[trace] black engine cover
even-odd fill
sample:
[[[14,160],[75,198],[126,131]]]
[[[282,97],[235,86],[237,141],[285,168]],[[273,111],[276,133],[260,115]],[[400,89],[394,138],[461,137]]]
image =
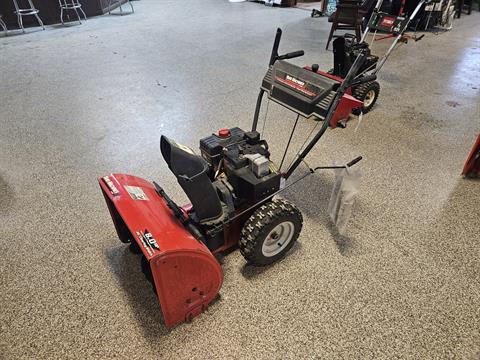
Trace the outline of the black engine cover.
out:
[[[233,144],[241,142],[244,138],[245,133],[241,128],[235,127],[230,129],[230,136],[223,138],[213,133],[211,136],[200,139],[200,147],[201,153],[203,158],[208,162],[216,169],[222,157],[223,149]]]
[[[338,37],[333,42],[334,62],[333,75],[345,78],[356,59],[361,52],[365,53],[366,59],[361,69],[359,69],[359,73],[363,73],[366,69],[373,70],[378,62],[378,56],[372,55],[368,43],[364,42],[358,44],[354,39],[347,37]]]
[[[244,167],[237,169],[228,162],[225,168],[229,183],[232,185],[235,190],[235,194],[237,198],[237,202],[241,203],[245,201],[252,202],[257,202],[280,189],[281,174],[277,172],[272,172],[268,175],[258,179],[248,167]]]
[[[276,191],[280,188],[280,180],[281,176],[274,168],[267,176],[257,177],[250,167],[249,154],[259,154],[269,159],[270,155],[267,142],[260,139],[259,133],[255,131],[251,132],[247,132],[237,127],[229,129],[230,135],[224,137],[214,134],[200,140],[200,149],[203,157],[213,168],[215,172],[218,168],[221,160],[224,160],[222,168],[227,177],[229,184],[233,187],[236,207],[247,202],[257,202]]]

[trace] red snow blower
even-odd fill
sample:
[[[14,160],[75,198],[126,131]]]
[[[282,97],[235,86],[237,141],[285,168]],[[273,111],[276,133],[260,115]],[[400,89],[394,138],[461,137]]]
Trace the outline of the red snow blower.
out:
[[[219,292],[223,279],[222,270],[214,255],[238,246],[248,263],[255,265],[268,265],[283,257],[296,241],[302,228],[302,215],[296,206],[283,199],[273,197],[318,170],[349,167],[360,161],[360,156],[344,166],[316,167],[285,186],[285,182],[304,159],[329,127],[336,128],[339,112],[349,112],[362,103],[346,94],[346,89],[357,83],[375,80],[373,76],[355,80],[353,76],[366,60],[363,55],[358,56],[350,72],[341,83],[289,63],[284,60],[304,55],[302,50],[278,56],[281,32],[278,28],[267,73],[263,79],[251,131],[245,131],[237,127],[221,130],[200,140],[201,157],[188,148],[162,135],[160,142],[162,156],[192,204],[179,207],[156,182],[150,182],[132,175],[114,174],[98,179],[120,240],[130,244],[132,250],[143,255],[143,269],[159,299],[166,326],[171,327],[190,320],[206,309]],[[300,118],[319,117],[323,122],[317,122],[314,129],[323,124],[305,147],[299,151],[291,165],[284,172],[270,158],[269,146],[256,130],[262,98],[266,92],[269,99],[291,110],[297,115],[290,139]],[[285,149],[282,164],[289,147],[290,140]]]
[[[319,66],[316,64],[305,68],[326,77],[328,77],[339,82],[349,73],[356,58],[360,53],[367,58],[354,76],[354,78],[358,79],[365,76],[377,75],[391,54],[395,49],[399,43],[407,43],[409,38],[418,41],[422,39],[424,35],[417,37],[404,34],[413,20],[425,2],[425,0],[419,2],[410,16],[393,16],[380,11],[383,0],[378,0],[365,30],[362,35],[361,39],[358,43],[355,36],[348,33],[338,37],[333,41],[334,67],[326,73],[319,70]],[[373,108],[378,98],[380,90],[380,84],[376,81],[372,80],[367,82],[363,81],[359,84],[354,84],[347,89],[347,94],[351,95],[362,102],[362,106],[354,108],[352,112],[357,115],[361,113],[367,113]],[[372,54],[371,50],[378,32],[387,34],[380,39],[393,38],[394,40],[382,57]],[[373,32],[370,45],[366,41],[369,34]],[[347,119],[349,114],[342,119],[343,120]]]

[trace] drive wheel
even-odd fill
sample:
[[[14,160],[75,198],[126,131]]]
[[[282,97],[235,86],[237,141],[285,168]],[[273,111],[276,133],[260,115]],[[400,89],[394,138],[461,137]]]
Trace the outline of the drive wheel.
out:
[[[282,258],[290,249],[297,239],[302,228],[303,220],[301,212],[292,204],[282,199],[277,199],[263,205],[254,212],[246,222],[242,230],[239,243],[239,247],[242,254],[248,263],[255,265],[268,265]]]
[[[359,85],[354,88],[352,92],[352,96],[364,103],[363,107],[352,110],[353,114],[358,115],[362,112],[367,113],[372,109],[378,98],[380,90],[380,86],[378,82],[374,81],[373,82],[369,82]]]

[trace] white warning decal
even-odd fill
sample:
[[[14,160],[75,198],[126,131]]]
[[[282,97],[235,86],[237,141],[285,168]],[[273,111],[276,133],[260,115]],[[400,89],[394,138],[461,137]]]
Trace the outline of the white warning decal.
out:
[[[137,200],[149,200],[142,188],[133,186],[129,186],[125,185],[125,188],[132,198],[132,199]]]

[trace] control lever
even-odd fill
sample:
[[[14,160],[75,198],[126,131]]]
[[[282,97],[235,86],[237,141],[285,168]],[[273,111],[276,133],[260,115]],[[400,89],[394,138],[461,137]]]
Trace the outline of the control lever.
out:
[[[419,41],[426,35],[422,34],[420,37],[416,38],[415,37],[415,42]]]
[[[351,167],[363,159],[363,157],[362,156],[358,156],[358,157],[354,159],[345,165],[348,167]]]
[[[361,156],[357,156],[357,157],[345,165],[340,165],[320,166],[315,167],[317,168],[310,169],[311,174],[312,173],[319,170],[338,169],[345,169],[351,167],[364,158]]]
[[[363,158],[362,156],[358,156],[345,165],[340,165],[326,166],[322,166],[316,167],[312,169],[311,170],[312,174],[315,171],[319,170],[330,169],[345,169],[351,167],[361,161]]]

